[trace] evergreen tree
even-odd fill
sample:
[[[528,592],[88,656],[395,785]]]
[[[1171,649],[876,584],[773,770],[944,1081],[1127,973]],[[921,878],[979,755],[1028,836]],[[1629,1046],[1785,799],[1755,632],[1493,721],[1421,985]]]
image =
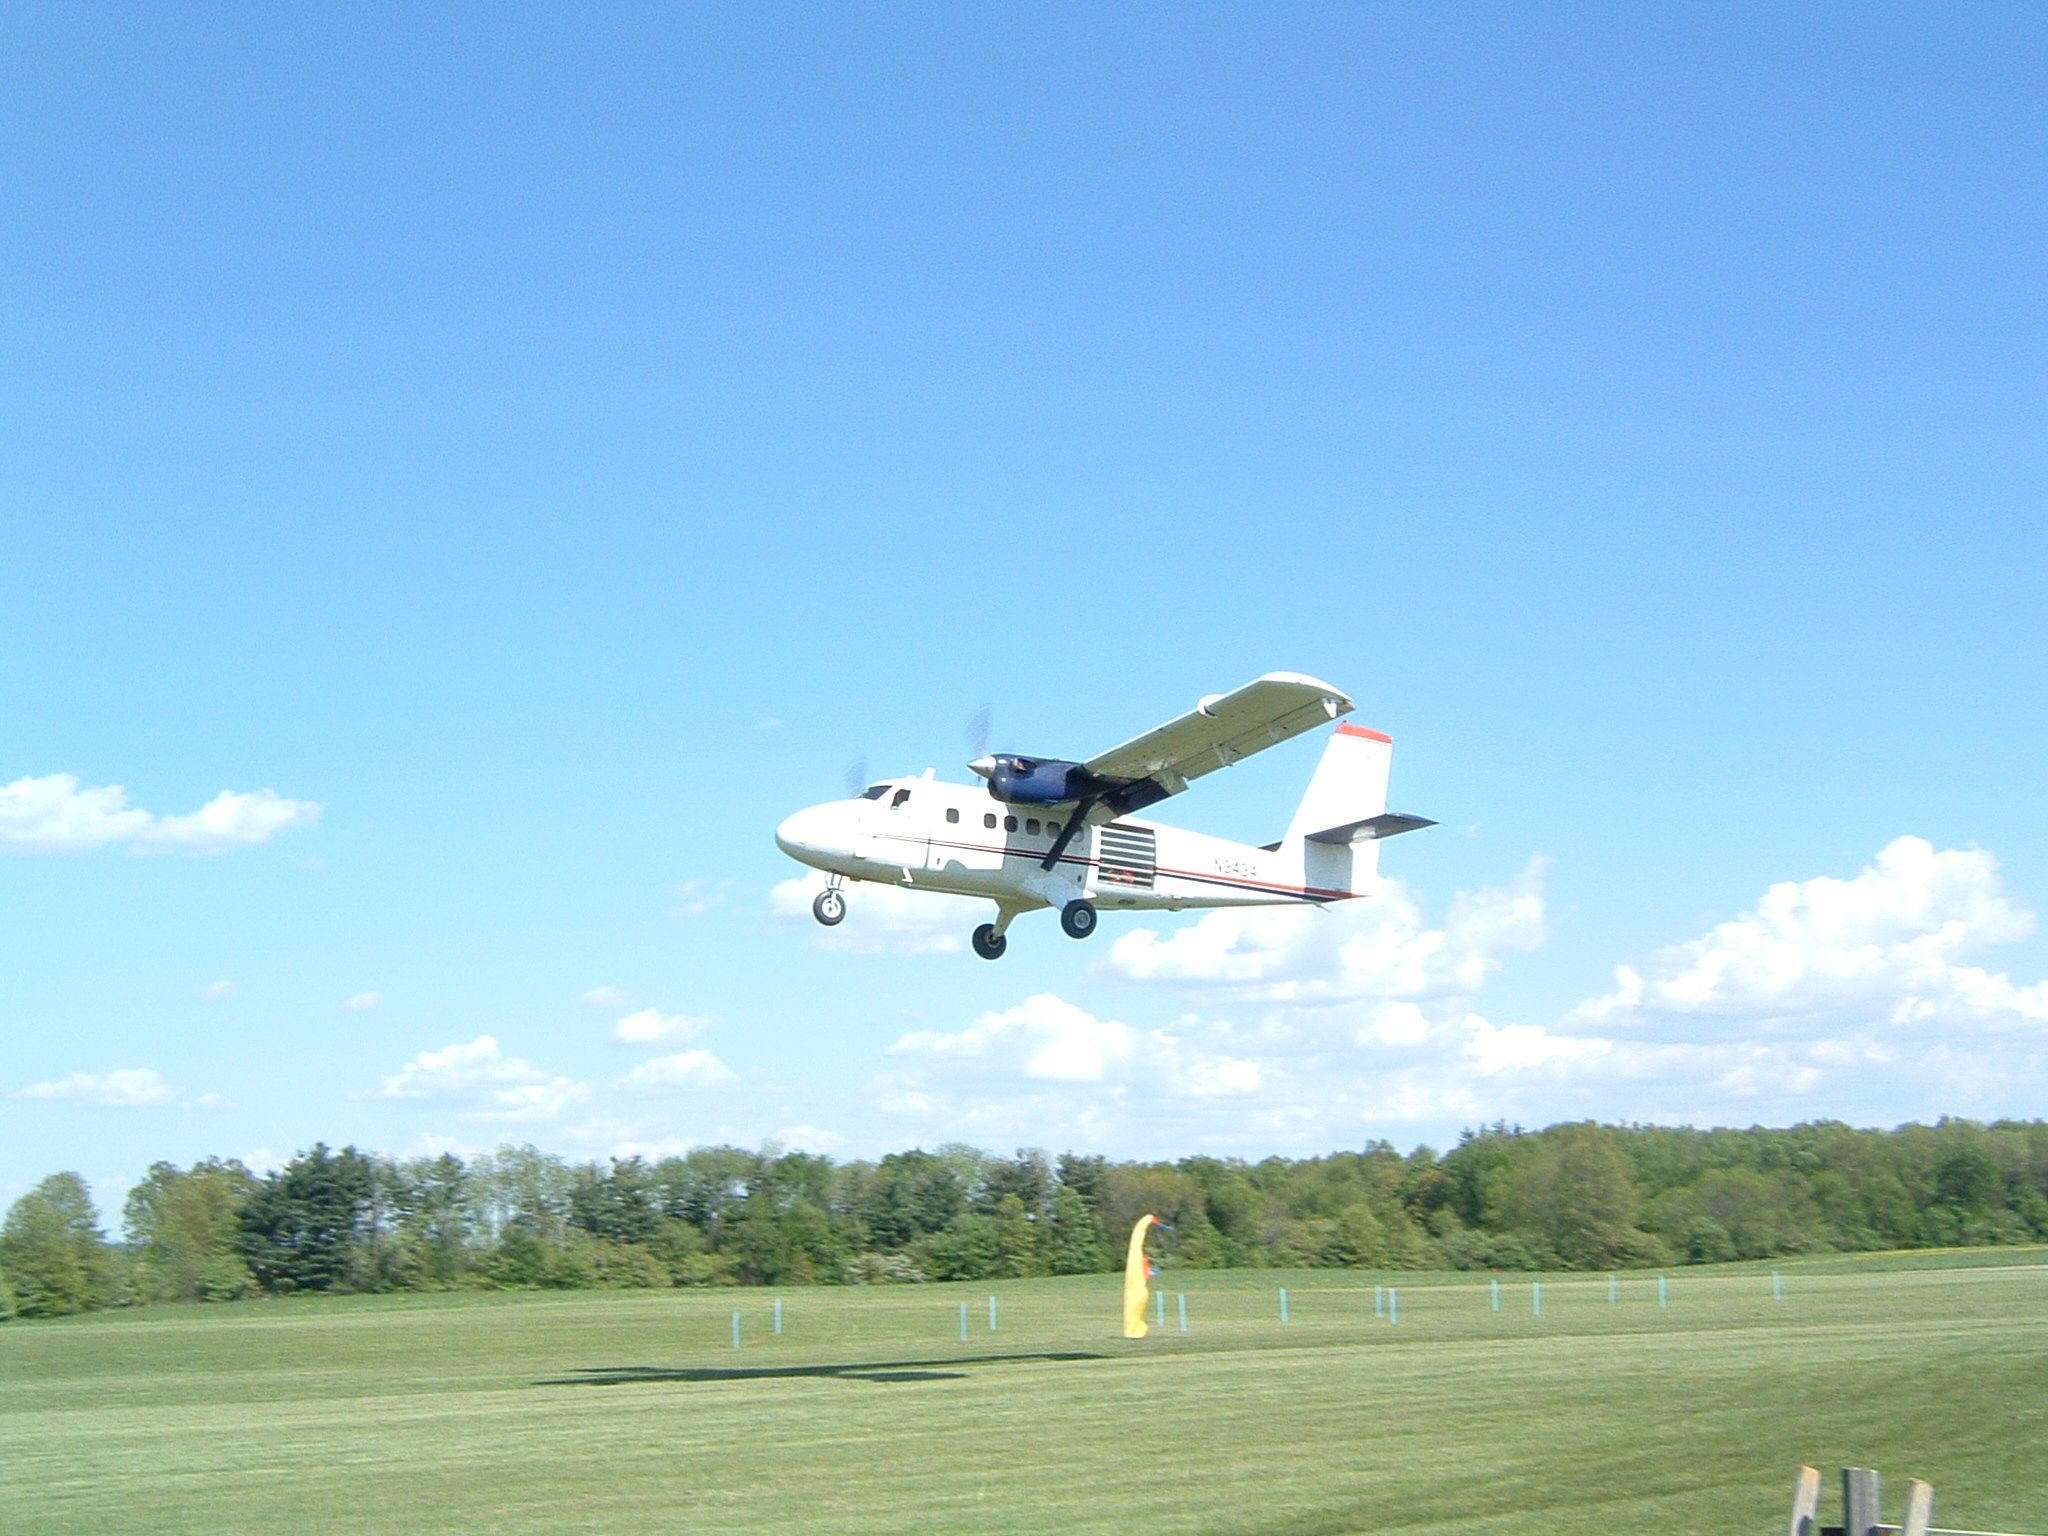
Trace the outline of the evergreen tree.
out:
[[[373,1172],[369,1159],[351,1147],[334,1154],[321,1142],[263,1181],[240,1208],[240,1253],[261,1285],[272,1291],[333,1289],[343,1284],[371,1232]]]

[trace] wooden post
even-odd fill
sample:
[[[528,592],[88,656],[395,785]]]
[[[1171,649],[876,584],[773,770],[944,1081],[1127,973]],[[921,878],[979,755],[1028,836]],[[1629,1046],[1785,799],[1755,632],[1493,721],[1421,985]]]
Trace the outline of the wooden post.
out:
[[[1909,1483],[1909,1493],[1900,1536],[1927,1536],[1931,1524],[1933,1501],[1933,1491],[1929,1483],[1913,1478]]]
[[[1821,1477],[1818,1469],[1804,1465],[1799,1468],[1795,1483],[1788,1536],[1815,1536]]]
[[[1843,1468],[1844,1536],[1877,1536],[1877,1527],[1881,1524],[1879,1475],[1874,1469]]]

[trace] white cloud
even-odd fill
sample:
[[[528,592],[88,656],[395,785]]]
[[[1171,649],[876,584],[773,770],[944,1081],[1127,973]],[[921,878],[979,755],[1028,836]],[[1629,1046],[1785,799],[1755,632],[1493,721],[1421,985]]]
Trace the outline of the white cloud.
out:
[[[383,1002],[382,993],[375,991],[366,991],[351,996],[341,1006],[346,1011],[358,1012],[370,1010],[379,1006]]]
[[[931,954],[959,952],[975,927],[993,918],[992,902],[869,882],[850,883],[845,889],[848,913],[840,925],[830,928],[815,924],[811,914],[812,901],[825,887],[825,875],[814,872],[779,882],[770,892],[770,910],[778,919],[799,920],[812,929],[812,942],[823,948],[879,954]]]
[[[322,812],[316,803],[283,798],[267,788],[252,792],[224,791],[196,812],[161,817],[129,804],[122,786],[84,786],[74,774],[62,773],[19,779],[0,788],[0,851],[51,853],[82,851],[122,842],[138,849],[164,849],[208,853],[258,844],[289,828],[311,825]]]
[[[1044,992],[1006,1010],[988,1013],[958,1032],[919,1031],[904,1035],[888,1049],[897,1055],[981,1058],[999,1054],[1015,1057],[1025,1077],[1081,1081],[1100,1081],[1112,1063],[1128,1059],[1134,1052],[1135,1033],[1123,1023],[1102,1020],[1052,994]]]
[[[1959,961],[1982,948],[2023,938],[2032,931],[2034,917],[2004,894],[1994,857],[1982,849],[1936,850],[1925,839],[1898,837],[1853,879],[1822,877],[1771,886],[1754,908],[1697,938],[1660,951],[1641,966],[1618,965],[1612,990],[1577,1009],[1579,1020],[1617,1026],[1680,1022],[1744,1033],[1762,1027],[1805,1029],[1830,1019],[1888,1020],[1903,1025],[2001,1022],[2015,1026],[2048,1023],[2048,982],[2024,985]]]
[[[162,818],[139,839],[145,846],[187,849],[200,852],[212,852],[258,844],[287,829],[310,825],[317,820],[321,809],[316,803],[283,798],[267,788],[250,793],[222,792],[198,812]]]
[[[174,1098],[174,1093],[155,1070],[143,1068],[116,1069],[105,1074],[73,1073],[61,1079],[34,1084],[20,1092],[18,1097],[115,1107],[135,1107],[167,1103]]]
[[[736,1075],[712,1052],[699,1048],[653,1058],[635,1067],[620,1080],[622,1087],[644,1090],[670,1088],[708,1088],[736,1080]]]
[[[234,981],[222,979],[196,988],[194,995],[201,998],[210,999],[228,998],[235,995],[238,989]]]
[[[1463,1021],[1469,1034],[1462,1051],[1483,1075],[1561,1068],[1608,1054],[1613,1043],[1603,1037],[1558,1035],[1539,1025],[1514,1024],[1498,1027],[1474,1013]]]
[[[607,985],[600,985],[583,993],[580,1000],[586,1005],[602,1007],[630,1006],[633,1000],[629,994],[620,989]]]
[[[1259,908],[1217,910],[1170,934],[1143,928],[1120,936],[1110,950],[1109,968],[1133,980],[1167,982],[1210,994],[1301,1003],[1371,998],[1425,998],[1475,993],[1499,967],[1503,951],[1537,949],[1548,937],[1542,884],[1547,861],[1535,857],[1509,884],[1455,897],[1444,928],[1429,928],[1405,883],[1389,879],[1376,894],[1327,909]]]
[[[504,1056],[495,1037],[484,1033],[471,1041],[422,1052],[397,1073],[382,1078],[381,1095],[398,1099],[447,1099],[470,1102],[472,1112],[485,1118],[516,1121],[548,1119],[590,1096],[587,1084],[547,1073],[518,1058]]]
[[[664,1016],[656,1008],[646,1008],[623,1017],[615,1024],[613,1032],[615,1040],[629,1044],[651,1044],[670,1039],[688,1040],[703,1032],[713,1021],[709,1019],[685,1015]]]

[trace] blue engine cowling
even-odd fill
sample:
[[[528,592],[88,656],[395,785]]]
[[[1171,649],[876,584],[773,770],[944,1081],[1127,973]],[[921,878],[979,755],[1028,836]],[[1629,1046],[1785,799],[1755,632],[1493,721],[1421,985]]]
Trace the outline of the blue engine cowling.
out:
[[[1081,765],[1067,761],[1006,756],[997,758],[988,777],[988,788],[992,797],[1004,803],[1037,806],[1052,806],[1076,800],[1098,789],[1097,781]]]

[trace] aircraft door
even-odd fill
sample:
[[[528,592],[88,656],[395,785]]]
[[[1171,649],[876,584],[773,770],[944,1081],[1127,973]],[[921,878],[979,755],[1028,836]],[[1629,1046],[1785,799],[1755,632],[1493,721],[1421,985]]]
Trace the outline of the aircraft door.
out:
[[[930,835],[928,868],[950,885],[972,892],[994,892],[1004,873],[1006,836],[1000,810],[970,803],[966,806],[948,806],[942,811],[934,809]]]
[[[928,865],[928,840],[921,808],[912,787],[895,787],[881,803],[873,823],[872,844],[876,861],[891,871],[899,881],[905,872],[915,875]]]

